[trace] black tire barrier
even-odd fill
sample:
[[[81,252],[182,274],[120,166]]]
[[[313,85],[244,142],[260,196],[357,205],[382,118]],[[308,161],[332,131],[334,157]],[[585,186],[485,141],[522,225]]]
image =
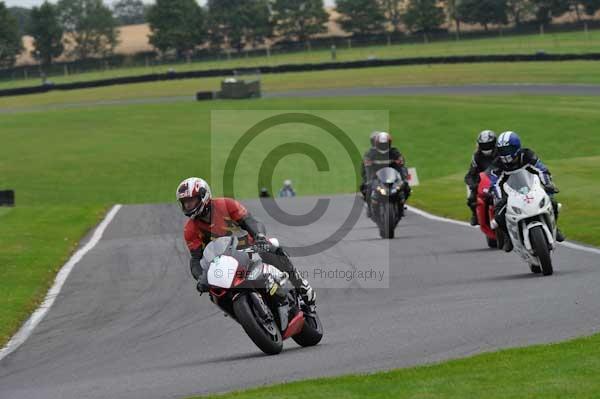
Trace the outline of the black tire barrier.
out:
[[[483,55],[427,57],[364,60],[345,62],[334,62],[307,64],[287,64],[247,68],[206,70],[182,72],[170,72],[159,74],[152,74],[61,84],[56,84],[0,90],[0,97],[43,93],[53,90],[71,90],[127,84],[141,83],[170,80],[199,78],[232,76],[236,74],[253,73],[258,71],[262,74],[316,71],[344,69],[354,69],[393,66],[423,65],[473,63],[510,62],[549,62],[583,60],[592,61],[600,61],[600,53],[576,54],[550,54],[540,52],[533,54]]]
[[[215,93],[211,91],[200,91],[196,93],[196,99],[197,101],[210,100],[217,98],[216,97]]]
[[[15,195],[14,190],[3,190],[5,191],[0,191],[0,206],[11,206],[11,207],[15,205]]]

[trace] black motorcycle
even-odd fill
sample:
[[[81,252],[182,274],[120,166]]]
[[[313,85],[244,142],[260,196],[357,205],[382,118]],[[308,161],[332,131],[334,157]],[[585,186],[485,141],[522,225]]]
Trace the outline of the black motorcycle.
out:
[[[387,239],[394,238],[394,232],[397,225],[404,215],[404,209],[406,200],[404,188],[405,182],[398,171],[390,167],[379,169],[376,174],[371,184],[371,189],[369,205],[372,220],[378,225],[381,237]]]

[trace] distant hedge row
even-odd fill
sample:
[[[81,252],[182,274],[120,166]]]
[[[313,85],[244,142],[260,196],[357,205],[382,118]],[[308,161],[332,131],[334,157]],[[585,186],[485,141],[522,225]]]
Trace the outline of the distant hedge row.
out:
[[[556,61],[589,60],[600,60],[600,53],[574,54],[553,54],[540,53],[536,54],[482,55],[426,57],[364,60],[345,62],[335,62],[304,64],[289,64],[248,68],[203,70],[183,72],[169,72],[161,74],[148,74],[135,76],[60,84],[50,84],[28,87],[0,90],[0,97],[42,93],[57,90],[71,90],[129,84],[182,79],[230,76],[237,74],[250,73],[270,74],[277,73],[334,70],[339,69],[355,69],[376,67],[410,65],[447,64],[501,62],[533,62]]]

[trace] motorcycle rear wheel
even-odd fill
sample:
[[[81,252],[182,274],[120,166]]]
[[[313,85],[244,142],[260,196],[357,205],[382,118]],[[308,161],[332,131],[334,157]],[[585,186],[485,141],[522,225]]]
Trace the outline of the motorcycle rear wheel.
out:
[[[542,272],[542,270],[540,266],[536,265],[530,265],[531,272],[535,274],[541,274]]]
[[[317,345],[321,340],[323,336],[323,328],[320,320],[316,312],[311,314],[305,314],[304,317],[305,318],[303,327],[301,331],[291,338],[298,344],[303,347],[307,347]]]
[[[253,301],[249,298],[249,294],[241,294],[236,299],[233,305],[235,315],[246,333],[259,349],[261,349],[265,354],[272,355],[280,353],[283,347],[283,339],[275,320],[270,322],[274,324],[270,327],[275,333],[271,333],[262,325],[263,321],[259,317],[257,312],[254,308]]]
[[[488,237],[486,237],[487,244],[489,248],[493,248],[494,249],[498,248],[498,244],[497,241]]]

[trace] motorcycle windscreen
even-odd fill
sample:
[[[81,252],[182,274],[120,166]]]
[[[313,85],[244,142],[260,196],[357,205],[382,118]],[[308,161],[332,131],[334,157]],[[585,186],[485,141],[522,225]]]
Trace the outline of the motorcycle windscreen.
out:
[[[523,169],[522,169],[510,175],[506,183],[508,186],[517,192],[524,195],[528,193],[535,184],[535,175]]]
[[[235,243],[236,239],[232,236],[225,237],[221,237],[217,239],[210,242],[206,247],[203,252],[203,256],[201,260],[201,265],[204,270],[208,270],[209,267],[213,259],[225,253],[230,246]]]
[[[398,171],[390,167],[387,167],[380,169],[376,174],[378,180],[383,183],[390,184],[397,182],[399,183],[403,180],[402,179]]]

